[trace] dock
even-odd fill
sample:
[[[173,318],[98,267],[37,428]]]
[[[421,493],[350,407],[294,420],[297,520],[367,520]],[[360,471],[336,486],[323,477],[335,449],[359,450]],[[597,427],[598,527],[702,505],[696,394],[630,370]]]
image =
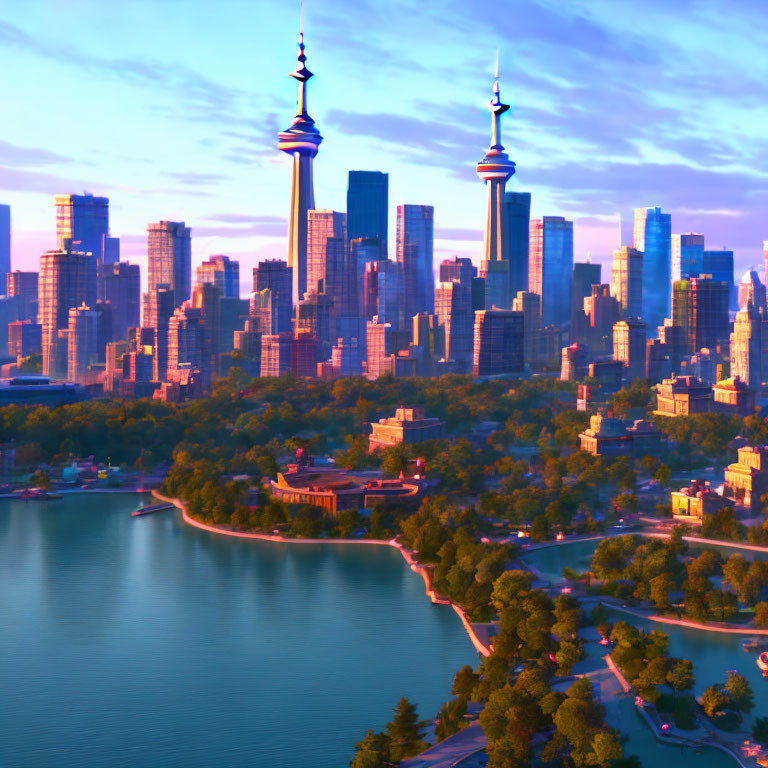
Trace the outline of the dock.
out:
[[[131,516],[142,516],[169,509],[173,509],[175,505],[168,503],[161,503],[143,507],[133,512]]]

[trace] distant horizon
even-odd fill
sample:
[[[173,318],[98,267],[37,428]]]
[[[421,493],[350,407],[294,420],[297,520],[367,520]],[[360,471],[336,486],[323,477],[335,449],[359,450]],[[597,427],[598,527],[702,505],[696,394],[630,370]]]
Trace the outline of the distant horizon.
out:
[[[486,193],[473,168],[489,144],[488,111],[496,47],[500,48],[502,92],[515,109],[504,119],[503,142],[518,168],[507,189],[532,192],[532,218],[558,214],[575,221],[575,260],[609,265],[614,248],[630,243],[633,208],[658,206],[672,214],[673,233],[702,232],[708,249],[734,250],[736,283],[748,268],[762,263],[768,178],[762,169],[768,144],[763,136],[767,65],[759,55],[758,35],[742,36],[766,24],[750,0],[740,0],[720,13],[716,3],[691,6],[682,22],[677,11],[655,3],[626,2],[619,20],[604,0],[589,0],[581,11],[568,13],[552,3],[513,3],[489,20],[463,0],[451,0],[441,13],[408,1],[397,4],[414,22],[404,26],[371,2],[306,3],[304,25],[312,84],[309,109],[325,139],[315,162],[317,207],[344,211],[348,170],[379,170],[390,174],[390,231],[398,204],[408,202],[435,206],[435,266],[451,255],[468,256],[477,264],[482,254]],[[240,261],[243,290],[250,285],[251,268],[264,258],[286,258],[290,163],[276,148],[277,134],[295,114],[295,85],[288,75],[295,63],[298,10],[270,0],[255,8],[243,2],[228,2],[214,14],[206,3],[164,4],[157,7],[143,0],[108,10],[92,0],[76,0],[65,7],[52,0],[33,0],[22,7],[4,9],[0,18],[0,58],[6,77],[7,123],[0,134],[0,201],[12,206],[12,269],[37,270],[40,254],[56,246],[54,194],[87,192],[110,197],[112,234],[121,238],[121,258],[146,267],[146,224],[160,220],[182,220],[193,229],[193,265],[218,252]]]

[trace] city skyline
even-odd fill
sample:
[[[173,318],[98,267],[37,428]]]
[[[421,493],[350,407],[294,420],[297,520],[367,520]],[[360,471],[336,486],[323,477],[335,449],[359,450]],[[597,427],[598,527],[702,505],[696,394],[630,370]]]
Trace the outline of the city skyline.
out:
[[[766,144],[758,138],[760,109],[748,105],[732,84],[739,57],[730,60],[730,74],[715,66],[708,77],[671,88],[669,71],[654,81],[674,49],[667,47],[639,64],[638,58],[662,33],[642,38],[643,21],[620,45],[612,38],[617,22],[600,15],[600,1],[569,17],[539,4],[531,7],[517,35],[510,36],[503,16],[487,50],[462,44],[463,36],[447,16],[438,19],[430,9],[409,12],[430,21],[428,40],[417,47],[408,32],[395,36],[390,23],[364,4],[356,10],[339,1],[305,9],[305,23],[315,73],[311,110],[327,139],[316,167],[316,207],[344,210],[348,169],[383,170],[390,178],[390,230],[398,203],[435,205],[435,264],[454,254],[480,261],[483,245],[482,219],[487,197],[474,176],[477,148],[488,140],[484,99],[497,45],[502,49],[502,78],[515,110],[506,124],[506,145],[520,166],[510,189],[533,192],[532,216],[561,215],[575,220],[576,261],[592,251],[592,259],[608,265],[618,242],[618,213],[622,213],[627,246],[633,208],[658,205],[673,215],[673,232],[701,231],[710,247],[728,246],[736,252],[737,274],[761,260],[760,203],[766,184],[763,175],[749,170]],[[13,118],[0,144],[0,199],[12,206],[14,221],[14,268],[34,268],[41,253],[55,245],[51,224],[54,194],[87,190],[112,200],[112,234],[121,237],[122,257],[146,265],[146,224],[159,219],[182,220],[192,227],[194,265],[219,252],[241,261],[244,286],[252,266],[265,258],[285,258],[290,177],[273,137],[295,104],[295,91],[285,76],[295,64],[296,11],[272,4],[251,13],[259,29],[274,28],[275,35],[259,35],[259,50],[235,42],[243,32],[233,24],[226,56],[213,57],[210,42],[242,5],[230,2],[217,20],[194,3],[170,44],[147,31],[137,39],[135,59],[119,58],[122,46],[94,3],[80,1],[65,16],[50,3],[32,3],[33,10],[7,9],[0,21],[0,59],[14,76],[8,95]],[[80,93],[89,121],[43,121],[31,109],[12,109],[28,99],[31,94],[51,113]],[[64,47],[32,21],[41,7],[49,7],[60,37],[70,24],[81,24],[73,46]],[[680,95],[701,99],[698,125],[665,101]],[[334,53],[327,41],[341,19],[359,40]],[[138,3],[114,24],[126,38],[142,16]],[[580,33],[584,43],[602,46],[598,57],[557,44]],[[193,42],[213,25],[199,54],[186,63],[182,36]],[[692,12],[687,21],[692,30],[716,13],[712,4]],[[738,23],[738,12],[708,36],[725,41]],[[734,124],[720,125],[716,143],[703,134],[719,124],[701,119],[709,111]],[[727,97],[723,89],[705,87],[728,77],[729,118],[716,108]],[[429,65],[438,45],[459,55],[442,55],[439,77]],[[388,88],[387,76],[409,68],[409,83]],[[572,58],[581,59],[578,82],[563,79]],[[745,85],[759,74],[759,62],[746,72],[747,43],[742,64]],[[470,15],[468,5],[453,4],[453,20]],[[617,92],[617,82],[631,71],[636,75]],[[647,15],[656,19],[663,11],[652,6]],[[569,154],[582,156],[581,166],[567,159]],[[156,10],[161,21],[172,4]],[[641,97],[639,91],[653,83],[658,86]],[[678,52],[691,44],[679,37]],[[133,139],[128,152],[124,142],[129,131]],[[749,120],[738,117],[750,106]]]

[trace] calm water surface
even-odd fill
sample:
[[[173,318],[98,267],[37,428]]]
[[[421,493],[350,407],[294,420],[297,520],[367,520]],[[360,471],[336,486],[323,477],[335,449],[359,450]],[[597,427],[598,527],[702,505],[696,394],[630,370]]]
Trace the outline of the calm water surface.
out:
[[[768,715],[768,682],[755,664],[756,654],[743,652],[739,646],[742,636],[707,632],[645,621],[616,611],[611,613],[613,622],[624,619],[645,630],[660,629],[670,636],[670,652],[672,656],[689,659],[694,662],[696,679],[695,694],[699,695],[712,684],[725,682],[727,670],[736,670],[749,679],[755,695],[755,708],[746,719],[750,724],[754,717]],[[644,766],[661,766],[674,765],[678,768],[723,768],[736,766],[735,761],[723,753],[713,750],[707,750],[698,755],[688,750],[658,744],[635,712],[631,701],[627,700],[609,711],[609,719],[630,738],[626,753],[639,755]],[[577,571],[588,569],[594,550],[600,541],[587,541],[550,547],[528,553],[525,558],[538,569],[544,578],[554,580],[561,578],[563,567],[568,566]],[[749,559],[765,557],[758,553],[742,552],[728,547],[712,547],[721,551],[725,558],[737,552]],[[589,652],[604,654],[604,650],[599,646],[593,646]]]
[[[386,547],[296,546],[224,538],[184,526],[171,511],[132,520],[129,514],[141,504],[134,495],[79,496],[48,502],[0,501],[0,766],[44,768],[106,766],[268,766],[276,768],[344,768],[365,728],[382,729],[401,694],[418,703],[421,717],[432,716],[448,695],[454,672],[465,663],[475,665],[478,659],[454,611],[428,603],[421,579],[410,572],[398,552]]]

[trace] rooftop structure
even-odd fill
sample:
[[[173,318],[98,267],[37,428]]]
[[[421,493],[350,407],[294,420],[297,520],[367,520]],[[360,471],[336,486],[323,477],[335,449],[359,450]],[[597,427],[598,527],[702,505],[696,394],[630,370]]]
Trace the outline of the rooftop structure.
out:
[[[597,455],[612,457],[623,456],[640,458],[649,455],[658,456],[663,447],[663,435],[646,420],[637,420],[628,428],[621,419],[599,413],[590,417],[590,427],[579,435],[581,450]]]
[[[725,471],[725,484],[735,499],[754,513],[759,513],[761,509],[760,497],[768,491],[768,446],[745,446],[738,449],[738,457],[737,462],[730,464]]]
[[[688,487],[675,491],[671,493],[672,512],[675,519],[682,520],[689,522],[700,523],[705,515],[713,514],[724,507],[731,506],[732,501],[713,491],[708,481],[700,480],[693,480]]]
[[[713,395],[712,387],[704,383],[695,376],[680,376],[670,379],[666,379],[656,387],[657,391],[657,406],[654,414],[662,416],[674,417],[682,415],[690,415],[700,413],[708,413],[712,411]]]
[[[436,418],[425,418],[423,408],[409,408],[401,407],[396,410],[395,418],[383,418],[376,422],[371,423],[372,432],[369,438],[369,451],[373,451],[379,448],[384,448],[399,444],[415,444],[429,440],[445,438],[445,423]]]

